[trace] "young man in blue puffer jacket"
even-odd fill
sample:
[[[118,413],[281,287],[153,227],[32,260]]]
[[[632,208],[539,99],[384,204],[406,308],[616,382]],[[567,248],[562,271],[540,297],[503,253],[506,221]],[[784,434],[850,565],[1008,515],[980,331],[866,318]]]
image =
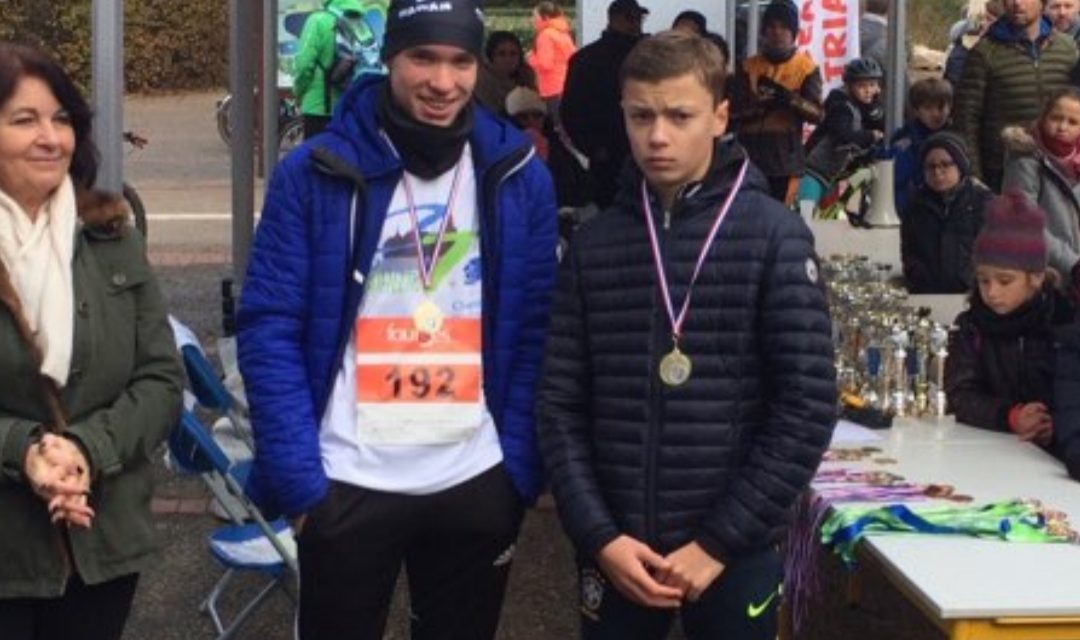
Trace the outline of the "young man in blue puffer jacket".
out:
[[[492,638],[523,508],[535,500],[542,482],[532,414],[555,267],[556,213],[551,180],[525,135],[472,103],[484,20],[474,0],[395,0],[389,11],[383,55],[389,78],[361,81],[345,94],[328,129],[285,159],[271,182],[238,310],[240,363],[251,405],[256,444],[255,479],[264,494],[295,521],[301,566],[299,637],[381,639],[389,601],[402,563],[410,579],[414,638]]]

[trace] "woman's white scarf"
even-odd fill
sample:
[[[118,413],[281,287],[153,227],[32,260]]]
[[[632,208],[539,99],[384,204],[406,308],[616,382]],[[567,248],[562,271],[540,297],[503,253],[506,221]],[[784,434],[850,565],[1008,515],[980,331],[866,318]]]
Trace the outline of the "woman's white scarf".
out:
[[[43,354],[41,372],[54,380],[60,388],[66,384],[70,370],[74,338],[74,295],[72,267],[77,221],[74,187],[69,177],[42,207],[35,220],[17,203],[0,190],[0,256],[8,270],[15,291],[18,296],[28,323]]]

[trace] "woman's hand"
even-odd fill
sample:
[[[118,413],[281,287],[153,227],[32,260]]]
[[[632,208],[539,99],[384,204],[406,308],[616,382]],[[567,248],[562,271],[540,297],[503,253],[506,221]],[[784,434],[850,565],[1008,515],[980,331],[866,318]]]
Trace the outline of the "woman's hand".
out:
[[[89,464],[81,450],[73,441],[54,434],[45,434],[42,439],[28,449],[24,465],[24,472],[34,492],[47,503],[54,523],[63,520],[79,526],[89,527],[94,514],[87,502],[90,485]]]

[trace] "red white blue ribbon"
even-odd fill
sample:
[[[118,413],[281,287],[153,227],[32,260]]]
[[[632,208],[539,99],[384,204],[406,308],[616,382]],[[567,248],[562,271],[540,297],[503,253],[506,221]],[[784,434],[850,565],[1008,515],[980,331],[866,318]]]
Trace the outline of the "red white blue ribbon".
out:
[[[690,306],[691,297],[694,285],[699,275],[710,247],[716,236],[733,203],[734,199],[744,180],[749,164],[749,160],[744,160],[733,187],[719,210],[712,227],[702,247],[679,314],[676,316],[669,288],[649,199],[646,181],[642,179],[641,190],[642,209],[646,220],[653,257],[665,305],[672,327],[673,336],[677,342],[681,334],[681,330]]]
[[[402,185],[405,196],[413,230],[414,241],[416,246],[420,277],[425,289],[431,289],[434,273],[449,222],[452,217],[453,207],[456,201],[463,163],[459,161],[455,169],[450,195],[446,204],[433,251],[429,261],[425,258],[419,220],[412,190],[407,174],[402,173]]]

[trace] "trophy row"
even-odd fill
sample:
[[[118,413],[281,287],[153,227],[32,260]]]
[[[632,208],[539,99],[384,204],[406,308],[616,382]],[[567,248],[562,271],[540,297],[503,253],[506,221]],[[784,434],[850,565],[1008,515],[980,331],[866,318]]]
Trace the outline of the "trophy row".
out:
[[[942,418],[946,413],[946,398],[944,384],[945,361],[948,355],[949,328],[931,320],[929,308],[913,308],[906,303],[907,291],[890,281],[891,265],[871,262],[866,255],[832,255],[822,266],[833,324],[833,335],[839,391],[842,399],[850,399],[858,406],[871,407],[888,415]]]

